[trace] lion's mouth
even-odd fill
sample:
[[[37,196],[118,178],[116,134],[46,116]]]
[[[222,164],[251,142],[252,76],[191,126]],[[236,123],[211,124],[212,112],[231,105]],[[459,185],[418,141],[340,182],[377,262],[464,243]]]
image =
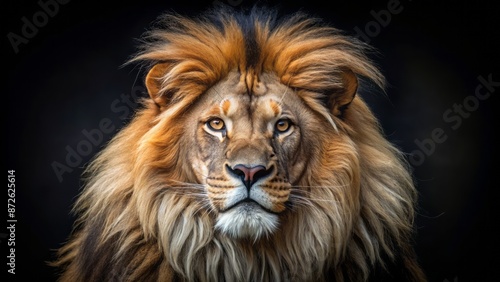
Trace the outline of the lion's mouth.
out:
[[[279,216],[275,213],[265,208],[254,200],[247,198],[247,199],[240,201],[219,213],[215,226],[216,229],[229,236],[236,238],[251,238],[256,241],[263,236],[271,235],[278,227],[279,223]]]
[[[279,214],[276,212],[274,212],[268,209],[260,204],[256,201],[250,198],[245,198],[245,199],[235,203],[232,205],[220,211],[221,212],[223,213],[231,210],[235,208],[239,208],[241,212],[252,212],[258,209],[265,211],[272,214]]]

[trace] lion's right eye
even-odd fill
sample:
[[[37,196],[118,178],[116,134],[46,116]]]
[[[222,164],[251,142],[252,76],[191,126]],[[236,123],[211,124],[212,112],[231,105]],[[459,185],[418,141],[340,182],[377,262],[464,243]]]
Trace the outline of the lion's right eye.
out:
[[[214,118],[207,121],[206,124],[211,130],[217,131],[221,131],[225,129],[225,124],[223,120],[219,118]]]
[[[288,131],[291,127],[291,121],[287,119],[281,119],[276,122],[275,127],[277,133],[284,133]]]

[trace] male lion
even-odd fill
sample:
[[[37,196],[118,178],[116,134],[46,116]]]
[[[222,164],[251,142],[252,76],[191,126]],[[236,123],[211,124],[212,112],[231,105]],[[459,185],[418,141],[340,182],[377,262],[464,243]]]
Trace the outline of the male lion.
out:
[[[147,63],[148,71],[145,82],[150,97],[132,120],[91,163],[87,170],[89,179],[75,206],[78,217],[72,238],[59,252],[60,257],[55,264],[64,269],[61,281],[361,281],[370,280],[421,281],[426,279],[418,264],[411,244],[416,191],[401,152],[386,140],[374,116],[357,92],[359,78],[369,79],[383,88],[384,80],[380,72],[371,64],[359,42],[305,14],[296,14],[283,19],[261,9],[238,13],[224,9],[193,19],[171,14],[162,18],[162,28],[152,31],[146,39],[145,47],[133,60]]]

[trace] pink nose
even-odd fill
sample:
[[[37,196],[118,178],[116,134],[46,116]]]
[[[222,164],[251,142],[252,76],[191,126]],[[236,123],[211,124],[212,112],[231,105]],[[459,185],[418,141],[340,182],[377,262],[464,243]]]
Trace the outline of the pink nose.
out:
[[[250,189],[252,185],[258,181],[260,179],[270,174],[271,170],[266,170],[265,166],[259,165],[251,167],[250,167],[240,164],[239,164],[231,168],[228,167],[231,172],[241,178],[247,189]]]

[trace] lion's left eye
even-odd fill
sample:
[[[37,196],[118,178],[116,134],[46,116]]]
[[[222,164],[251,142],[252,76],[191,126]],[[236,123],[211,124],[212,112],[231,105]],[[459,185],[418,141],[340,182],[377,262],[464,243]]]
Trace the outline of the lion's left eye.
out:
[[[225,129],[225,124],[223,120],[219,118],[213,118],[206,122],[207,126],[211,129],[215,131],[221,131]]]
[[[291,127],[291,121],[287,119],[281,119],[276,122],[275,127],[276,132],[280,133],[284,133],[288,131]]]

